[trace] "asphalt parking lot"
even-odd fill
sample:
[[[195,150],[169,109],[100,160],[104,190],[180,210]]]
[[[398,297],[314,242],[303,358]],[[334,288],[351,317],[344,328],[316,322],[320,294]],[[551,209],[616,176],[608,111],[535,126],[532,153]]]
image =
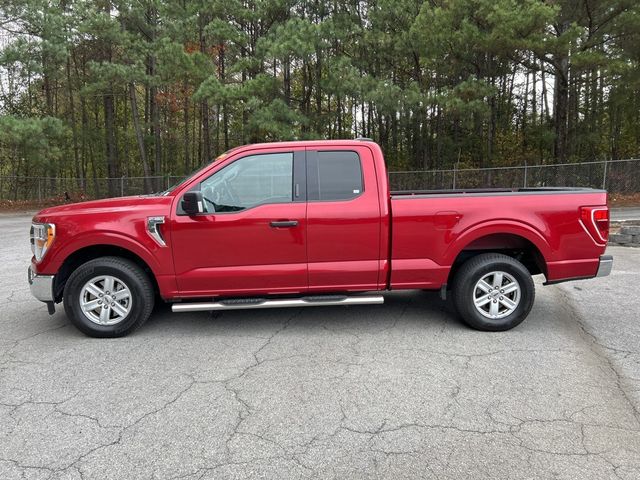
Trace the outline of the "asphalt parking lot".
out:
[[[147,324],[128,338],[102,341],[85,337],[69,324],[60,306],[53,317],[29,294],[26,278],[29,216],[0,215],[0,479],[63,479],[380,478],[488,478],[640,479],[640,249],[617,247],[608,249],[615,257],[614,272],[607,278],[538,288],[535,308],[522,326],[505,333],[480,333],[463,326],[436,294],[417,292],[389,294],[384,306],[340,307],[239,312],[172,314],[167,307],[158,308]]]

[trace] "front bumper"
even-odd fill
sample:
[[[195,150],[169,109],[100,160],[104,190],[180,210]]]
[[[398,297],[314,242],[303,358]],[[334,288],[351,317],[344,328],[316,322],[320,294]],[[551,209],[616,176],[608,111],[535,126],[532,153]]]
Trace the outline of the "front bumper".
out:
[[[53,289],[55,277],[54,275],[39,275],[34,273],[31,265],[28,270],[28,278],[31,294],[37,299],[43,302],[54,302],[54,296]]]
[[[613,264],[613,255],[601,255],[599,260],[599,264],[598,269],[596,275],[598,277],[602,277],[607,276],[611,273]]]

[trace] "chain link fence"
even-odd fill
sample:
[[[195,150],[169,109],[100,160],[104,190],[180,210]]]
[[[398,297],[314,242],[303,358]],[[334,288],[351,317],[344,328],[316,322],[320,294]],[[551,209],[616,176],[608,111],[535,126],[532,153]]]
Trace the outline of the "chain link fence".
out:
[[[419,171],[389,172],[391,189],[395,191],[412,190],[437,190],[483,188],[560,187],[580,187],[603,188],[612,193],[627,194],[640,192],[640,159],[602,161],[564,164],[536,165],[527,165],[515,167],[502,167]]]
[[[579,187],[606,188],[610,193],[629,194],[640,192],[640,159],[627,159],[581,163],[541,165],[527,165],[515,167],[504,167],[394,172],[389,173],[391,189],[395,191],[410,190],[437,190],[483,188],[558,187]],[[62,201],[91,199],[145,194],[145,180],[153,191],[162,191],[181,181],[183,176],[166,175],[149,177],[87,178],[73,178],[14,176],[0,176],[0,200],[21,201],[42,201],[55,198]]]
[[[123,196],[140,195],[145,193],[145,182],[149,183],[150,191],[155,192],[163,191],[180,182],[185,177],[181,176],[122,177],[112,178],[107,177],[93,178],[69,178],[34,176],[0,176],[0,200],[25,201],[41,201],[54,198],[60,198],[66,200],[73,200],[96,199]]]

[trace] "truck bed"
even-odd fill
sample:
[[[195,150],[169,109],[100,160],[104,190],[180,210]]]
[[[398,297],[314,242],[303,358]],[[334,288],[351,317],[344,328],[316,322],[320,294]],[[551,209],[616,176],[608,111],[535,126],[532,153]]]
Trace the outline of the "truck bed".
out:
[[[580,209],[584,206],[606,206],[606,191],[588,188],[565,188],[543,187],[537,188],[435,190],[392,192],[390,197],[391,213],[391,288],[437,288],[446,283],[455,261],[463,251],[491,250],[499,247],[538,252],[540,268],[549,283],[574,278],[586,278],[595,276],[605,245],[594,241],[580,218]]]

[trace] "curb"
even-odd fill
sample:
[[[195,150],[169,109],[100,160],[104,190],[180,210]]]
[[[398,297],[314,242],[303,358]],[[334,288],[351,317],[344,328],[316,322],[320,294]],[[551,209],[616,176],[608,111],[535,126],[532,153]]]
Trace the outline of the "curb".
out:
[[[610,233],[608,245],[635,247],[640,247],[640,221],[636,220],[630,220],[626,221],[617,221],[611,223],[611,233]]]

